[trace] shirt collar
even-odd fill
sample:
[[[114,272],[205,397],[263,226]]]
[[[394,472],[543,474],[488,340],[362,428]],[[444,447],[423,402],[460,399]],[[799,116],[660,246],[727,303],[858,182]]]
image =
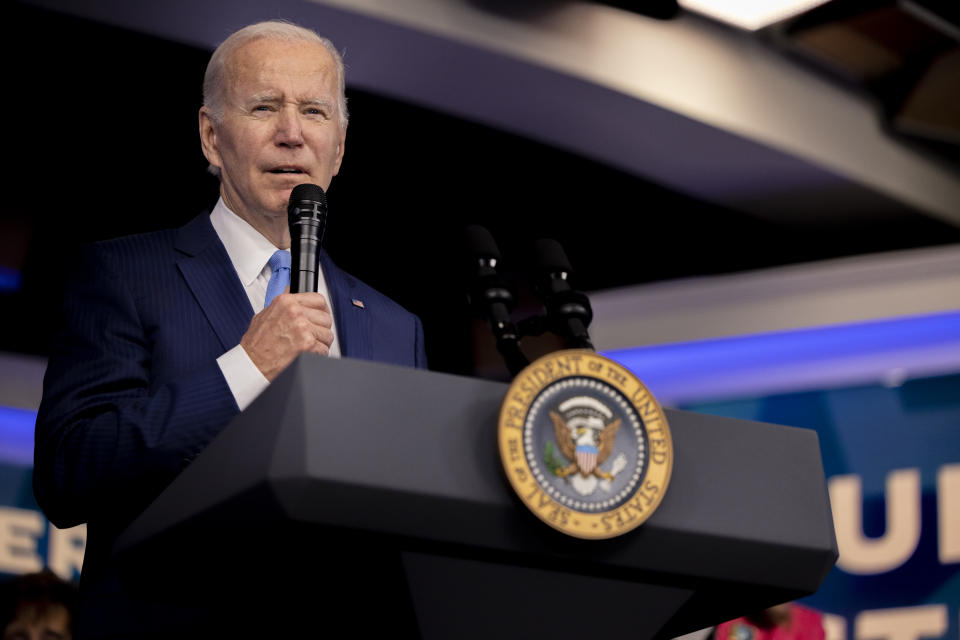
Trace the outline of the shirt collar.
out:
[[[228,208],[221,197],[211,213],[211,222],[227,252],[243,285],[248,286],[257,278],[267,264],[268,260],[277,249],[266,237]]]

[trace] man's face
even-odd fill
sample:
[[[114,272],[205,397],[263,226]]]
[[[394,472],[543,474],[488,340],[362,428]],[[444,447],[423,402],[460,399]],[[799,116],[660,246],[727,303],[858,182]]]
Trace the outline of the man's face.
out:
[[[200,113],[201,142],[208,161],[221,170],[221,193],[228,207],[257,228],[259,218],[285,217],[290,193],[297,184],[314,183],[326,190],[339,169],[344,149],[344,134],[338,110],[338,84],[335,62],[321,43],[260,39],[247,43],[232,53],[227,62],[224,112],[220,121],[216,123],[205,106]]]

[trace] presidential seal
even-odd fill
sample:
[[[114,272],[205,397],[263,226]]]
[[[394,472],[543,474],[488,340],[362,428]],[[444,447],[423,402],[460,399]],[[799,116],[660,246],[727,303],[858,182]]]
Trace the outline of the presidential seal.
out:
[[[511,384],[501,409],[498,432],[500,454],[508,480],[523,503],[541,520],[568,535],[589,539],[611,538],[626,533],[642,523],[657,509],[669,484],[674,458],[672,439],[664,412],[648,389],[626,368],[589,350],[563,350],[542,357],[525,368]]]

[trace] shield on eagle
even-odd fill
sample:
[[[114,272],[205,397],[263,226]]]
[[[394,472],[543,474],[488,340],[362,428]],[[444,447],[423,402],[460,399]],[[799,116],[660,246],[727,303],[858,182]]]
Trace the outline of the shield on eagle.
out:
[[[586,476],[592,472],[596,465],[598,457],[598,447],[589,445],[577,445],[575,453],[577,462],[581,473]]]

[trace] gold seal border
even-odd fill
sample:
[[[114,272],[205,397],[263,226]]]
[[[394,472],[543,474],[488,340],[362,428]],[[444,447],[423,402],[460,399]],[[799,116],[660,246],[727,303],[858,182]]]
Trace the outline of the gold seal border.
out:
[[[515,377],[508,390],[501,409],[498,426],[498,443],[504,470],[511,485],[523,503],[539,518],[552,527],[566,534],[583,539],[607,539],[627,533],[647,520],[658,507],[669,485],[674,459],[672,435],[662,408],[644,384],[630,371],[621,365],[592,351],[575,349],[558,351],[542,357],[529,365]],[[523,429],[531,404],[546,387],[558,381],[574,377],[584,377],[599,380],[620,391],[636,410],[646,430],[648,443],[647,458],[648,468],[643,483],[626,503],[608,511],[585,513],[572,509],[555,500],[545,493],[533,475],[524,453]]]

